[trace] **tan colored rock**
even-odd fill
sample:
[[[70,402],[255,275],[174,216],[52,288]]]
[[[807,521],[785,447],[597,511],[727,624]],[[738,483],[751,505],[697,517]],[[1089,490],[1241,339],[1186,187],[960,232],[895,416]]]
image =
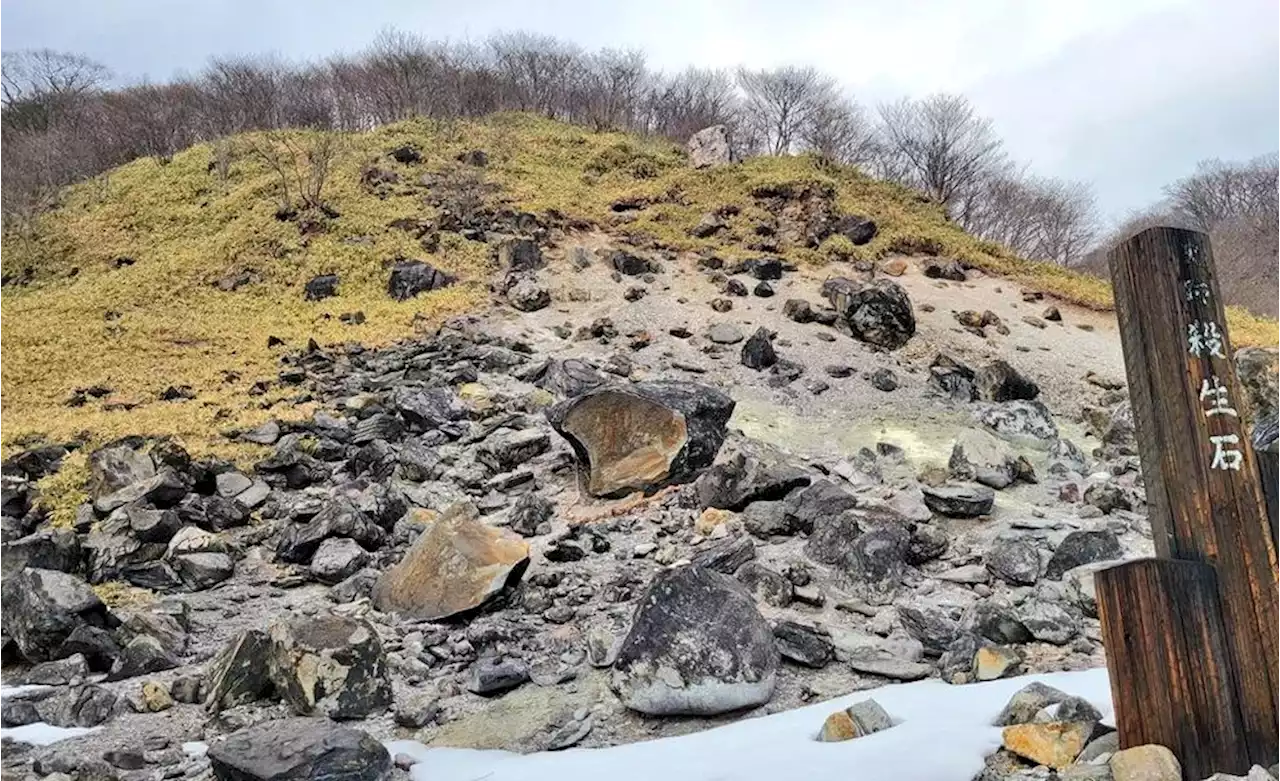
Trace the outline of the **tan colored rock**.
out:
[[[1022,657],[1015,649],[1004,646],[990,646],[980,648],[975,655],[974,666],[974,672],[976,680],[981,681],[995,680],[1017,672],[1021,665]]]
[[[693,480],[713,462],[726,435],[726,425],[734,409],[734,401],[720,390],[690,382],[667,381],[635,383],[622,387],[602,387],[548,408],[545,415],[555,430],[570,442],[577,458],[581,485],[585,492],[596,497],[615,497]]]
[[[1110,763],[1114,781],[1181,781],[1183,776],[1180,762],[1168,748],[1153,743],[1117,751],[1111,758]]]
[[[174,701],[165,684],[153,681],[143,683],[141,700],[144,708],[147,712],[161,712],[173,707]]]
[[[695,531],[704,536],[709,536],[714,532],[716,528],[725,524],[732,518],[734,514],[727,510],[712,508],[707,508],[701,514],[695,522]]]
[[[1062,769],[1071,764],[1084,748],[1093,730],[1093,725],[1085,722],[1051,722],[1012,725],[1004,728],[1002,738],[1004,748],[1021,757],[1054,769]]]
[[[528,563],[529,545],[520,539],[480,521],[478,511],[469,502],[450,506],[419,538],[400,562],[380,576],[372,591],[373,603],[382,611],[399,613],[416,619],[441,620],[479,607],[507,587],[517,583]]]
[[[906,272],[908,265],[904,259],[898,258],[886,261],[881,264],[881,271],[890,276],[897,277],[901,276]]]
[[[822,742],[837,742],[860,737],[892,727],[893,723],[886,711],[874,700],[863,700],[843,710],[833,713],[825,720],[818,739]]]
[[[819,740],[823,742],[838,742],[852,739],[859,736],[858,729],[851,716],[844,709],[830,714],[825,721],[819,735]]]

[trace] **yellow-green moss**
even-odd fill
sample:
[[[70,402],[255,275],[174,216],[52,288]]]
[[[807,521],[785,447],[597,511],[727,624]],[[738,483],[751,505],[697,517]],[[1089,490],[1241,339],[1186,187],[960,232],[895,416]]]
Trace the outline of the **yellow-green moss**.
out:
[[[214,145],[200,145],[175,155],[168,164],[143,158],[66,191],[59,207],[40,221],[34,239],[8,242],[2,263],[8,273],[32,265],[39,273],[31,288],[3,291],[3,336],[7,343],[2,381],[5,444],[35,433],[62,440],[84,435],[97,442],[128,433],[179,436],[194,451],[245,457],[247,446],[232,445],[219,435],[226,428],[310,413],[285,401],[293,392],[276,388],[262,397],[246,394],[253,381],[275,376],[278,354],[266,345],[272,334],[299,348],[307,341],[385,344],[485,302],[485,277],[492,269],[488,246],[445,233],[435,253],[426,253],[410,233],[388,227],[395,219],[434,217],[419,181],[425,173],[482,178],[500,189],[496,197],[516,208],[586,220],[622,234],[645,234],[673,249],[711,251],[731,260],[748,255],[754,222],[767,216],[756,194],[811,188],[833,193],[840,210],[869,217],[880,227],[874,241],[856,248],[832,239],[817,250],[790,249],[787,257],[801,263],[877,259],[901,251],[946,255],[1071,302],[1098,309],[1111,308],[1111,290],[1103,280],[1016,257],[997,245],[975,239],[944,219],[941,210],[910,191],[807,156],[751,159],[740,164],[695,172],[672,143],[617,133],[597,133],[530,115],[502,114],[477,122],[412,120],[343,138],[322,196],[341,216],[324,222],[328,232],[302,237],[296,224],[274,218],[280,202],[276,175],[251,150],[273,143],[270,135],[256,134],[229,139],[232,160],[225,178],[219,174]],[[402,303],[386,297],[386,262],[397,257],[420,257],[462,277],[459,285]],[[70,408],[61,403],[74,388],[103,383],[141,406],[126,412],[107,412],[100,401]],[[1277,323],[1232,310],[1228,318],[1234,344],[1275,344]],[[707,239],[689,235],[704,213],[727,206],[739,208],[726,231]],[[304,302],[301,287],[322,272],[341,276],[337,298]],[[231,293],[214,288],[216,280],[252,268],[260,281]],[[408,142],[422,151],[422,163],[402,166],[386,157],[389,149]],[[396,172],[401,180],[369,191],[360,179],[372,166]],[[195,401],[159,402],[156,395],[170,384],[195,388]],[[459,153],[473,149],[489,152],[489,166],[474,170],[455,161]],[[641,199],[648,207],[620,216],[610,206],[623,198]],[[287,133],[293,148],[305,150],[319,138],[314,132]],[[362,325],[345,325],[337,315],[359,309],[367,316]],[[119,257],[132,258],[133,265],[113,267]]]
[[[106,606],[114,608],[144,607],[155,603],[157,599],[154,592],[119,581],[110,581],[92,586],[93,591]]]
[[[56,528],[69,528],[74,525],[77,508],[89,499],[85,489],[89,476],[88,460],[83,450],[77,450],[64,457],[61,468],[55,473],[43,478],[37,482],[40,506],[48,512],[51,525]]]

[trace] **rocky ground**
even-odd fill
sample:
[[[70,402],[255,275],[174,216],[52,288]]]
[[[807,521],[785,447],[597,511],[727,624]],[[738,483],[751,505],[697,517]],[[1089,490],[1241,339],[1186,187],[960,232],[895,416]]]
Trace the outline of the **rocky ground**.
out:
[[[5,742],[5,776],[151,779],[235,776],[258,755],[304,753],[308,734],[318,729],[377,776],[367,737],[524,752],[620,744],[704,729],[899,680],[938,677],[954,685],[1030,672],[1082,669],[1104,664],[1091,577],[1099,566],[1152,552],[1118,341],[1111,316],[1068,307],[937,258],[888,258],[875,266],[798,270],[770,258],[729,267],[715,258],[615,246],[605,233],[581,232],[503,243],[491,311],[448,322],[436,335],[385,349],[314,345],[287,358],[277,381],[324,408],[305,422],[278,422],[234,435],[264,448],[252,470],[190,456],[173,442],[128,438],[92,452],[90,498],[72,528],[52,528],[39,510],[34,482],[57,470],[66,446],[40,447],[4,461],[4,685],[31,684],[2,700],[5,727],[41,722],[96,731],[46,747]],[[1013,778],[1046,763],[1012,745],[993,757],[985,778]],[[1254,360],[1248,384],[1274,382],[1274,363]],[[344,727],[286,722],[294,716],[328,716]],[[182,743],[212,743],[210,756],[188,756]],[[852,716],[828,729],[862,732]],[[1057,703],[1041,700],[1017,725]]]

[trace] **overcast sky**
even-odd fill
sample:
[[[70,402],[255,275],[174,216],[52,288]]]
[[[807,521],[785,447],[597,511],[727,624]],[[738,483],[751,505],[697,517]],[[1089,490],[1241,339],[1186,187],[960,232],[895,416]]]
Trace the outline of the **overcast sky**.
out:
[[[845,0],[738,1],[654,0],[634,4],[590,0],[291,0],[3,0],[0,35],[3,50],[44,47],[84,53],[108,65],[124,80],[163,80],[180,71],[195,72],[213,55],[269,52],[300,60],[363,48],[383,27],[392,26],[439,39],[481,39],[495,31],[529,30],[572,40],[586,47],[642,48],[654,67],[811,64],[836,76],[855,98],[869,105],[892,97],[949,91],[965,93],[996,125],[1010,152],[1040,173],[1092,182],[1104,213],[1113,218],[1156,200],[1162,185],[1191,171],[1202,158],[1242,159],[1277,150],[1280,129],[1280,7],[1275,0]]]

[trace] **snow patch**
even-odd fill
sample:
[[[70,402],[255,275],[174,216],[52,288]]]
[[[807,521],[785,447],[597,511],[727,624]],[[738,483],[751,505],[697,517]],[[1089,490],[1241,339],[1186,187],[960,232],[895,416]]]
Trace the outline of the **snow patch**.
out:
[[[742,721],[698,733],[600,749],[579,749],[523,755],[509,752],[427,747],[414,741],[393,741],[385,744],[392,755],[403,753],[418,761],[410,770],[413,781],[594,781],[653,781],[771,781],[794,777],[801,767],[806,781],[969,781],[983,768],[985,758],[1001,745],[1001,729],[990,725],[1014,692],[1036,680],[1089,700],[1110,724],[1113,714],[1107,671],[1101,668],[1087,671],[1036,675],[958,686],[933,680],[883,686],[777,714]],[[875,699],[896,723],[893,728],[839,744],[815,741],[826,715],[866,699]]]
[[[182,742],[181,749],[184,754],[190,757],[202,757],[206,755],[209,748],[208,743],[203,741]]]
[[[71,728],[58,727],[42,722],[38,722],[30,724],[11,728],[0,729],[0,737],[37,746],[46,746],[64,740],[90,734],[98,728],[69,727]]]

